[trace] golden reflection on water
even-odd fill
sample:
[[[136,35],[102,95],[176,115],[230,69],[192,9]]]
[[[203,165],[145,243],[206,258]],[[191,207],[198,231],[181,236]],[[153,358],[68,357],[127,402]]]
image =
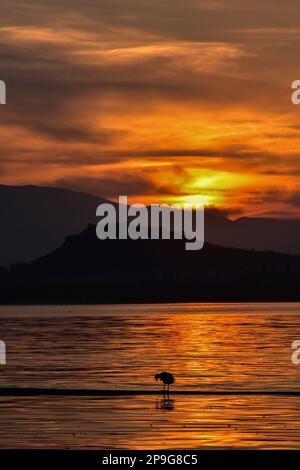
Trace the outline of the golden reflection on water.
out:
[[[300,405],[298,397],[258,396],[245,397],[237,396],[189,396],[185,395],[167,401],[153,396],[84,398],[70,397],[0,399],[1,424],[0,433],[0,448],[50,448],[145,449],[172,449],[179,448],[202,449],[217,448],[300,449]]]
[[[196,395],[171,395],[167,397],[148,395],[91,398],[69,397],[0,398],[1,427],[0,432],[0,447],[113,448],[149,449],[162,448],[300,448],[300,398],[289,396],[238,396],[238,390],[295,390],[300,391],[300,368],[291,364],[291,343],[300,337],[300,304],[177,304],[173,305],[95,306],[0,307],[1,339],[7,343],[7,365],[1,369],[0,387],[37,387],[148,390],[158,390],[162,386],[154,381],[154,374],[167,369],[175,374],[176,382],[170,390],[235,391],[237,395],[228,396]]]
[[[8,349],[8,365],[1,371],[0,386],[49,387],[117,389],[157,389],[157,385],[153,379],[153,374],[168,369],[176,375],[175,389],[225,390],[238,389],[249,390],[300,390],[300,368],[291,364],[291,343],[300,337],[300,304],[177,304],[175,305],[128,306],[6,307],[0,307],[0,320],[1,338],[6,342]]]

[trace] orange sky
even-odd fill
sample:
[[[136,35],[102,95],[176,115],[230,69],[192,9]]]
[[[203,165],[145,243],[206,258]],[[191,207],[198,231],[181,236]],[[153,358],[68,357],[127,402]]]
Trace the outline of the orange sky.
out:
[[[291,104],[291,82],[300,78],[300,65],[297,58],[300,40],[299,14],[300,6],[298,1],[255,0],[250,3],[236,0],[203,1],[155,0],[100,0],[96,2],[89,0],[30,0],[23,2],[16,0],[0,0],[1,11],[0,34],[1,79],[7,82],[7,105],[0,108],[0,183],[52,185],[76,189],[115,199],[122,194],[128,195],[131,202],[201,202],[224,210],[232,216],[246,215],[300,217],[299,147],[300,141],[300,108]]]

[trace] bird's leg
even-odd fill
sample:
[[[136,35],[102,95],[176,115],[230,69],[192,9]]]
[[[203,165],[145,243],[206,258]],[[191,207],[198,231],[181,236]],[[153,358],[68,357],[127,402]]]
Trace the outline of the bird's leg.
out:
[[[163,393],[165,393],[165,384],[164,382]]]

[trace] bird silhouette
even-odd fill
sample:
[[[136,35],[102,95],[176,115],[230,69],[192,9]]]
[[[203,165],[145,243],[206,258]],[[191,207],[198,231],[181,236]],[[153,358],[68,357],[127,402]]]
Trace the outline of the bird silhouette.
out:
[[[173,374],[166,372],[161,372],[160,374],[156,374],[154,377],[157,383],[158,380],[162,381],[164,385],[163,392],[164,393],[166,393],[166,384],[168,388],[167,389],[168,395],[169,393],[170,384],[173,384],[175,381]]]

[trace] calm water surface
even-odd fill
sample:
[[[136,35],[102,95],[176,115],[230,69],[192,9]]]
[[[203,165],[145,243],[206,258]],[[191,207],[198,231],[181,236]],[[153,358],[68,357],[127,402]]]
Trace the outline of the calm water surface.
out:
[[[151,395],[108,397],[64,397],[0,398],[0,447],[141,448],[225,448],[229,447],[278,448],[300,448],[300,398],[285,396],[244,396],[237,394],[241,390],[282,391],[300,391],[300,368],[291,364],[291,343],[300,337],[300,304],[197,304],[114,306],[38,306],[0,307],[0,338],[7,343],[7,366],[1,366],[0,387],[36,387],[150,390],[159,388],[153,378],[154,373],[169,369],[177,376],[174,390],[235,391],[235,396],[171,395],[170,401]]]

